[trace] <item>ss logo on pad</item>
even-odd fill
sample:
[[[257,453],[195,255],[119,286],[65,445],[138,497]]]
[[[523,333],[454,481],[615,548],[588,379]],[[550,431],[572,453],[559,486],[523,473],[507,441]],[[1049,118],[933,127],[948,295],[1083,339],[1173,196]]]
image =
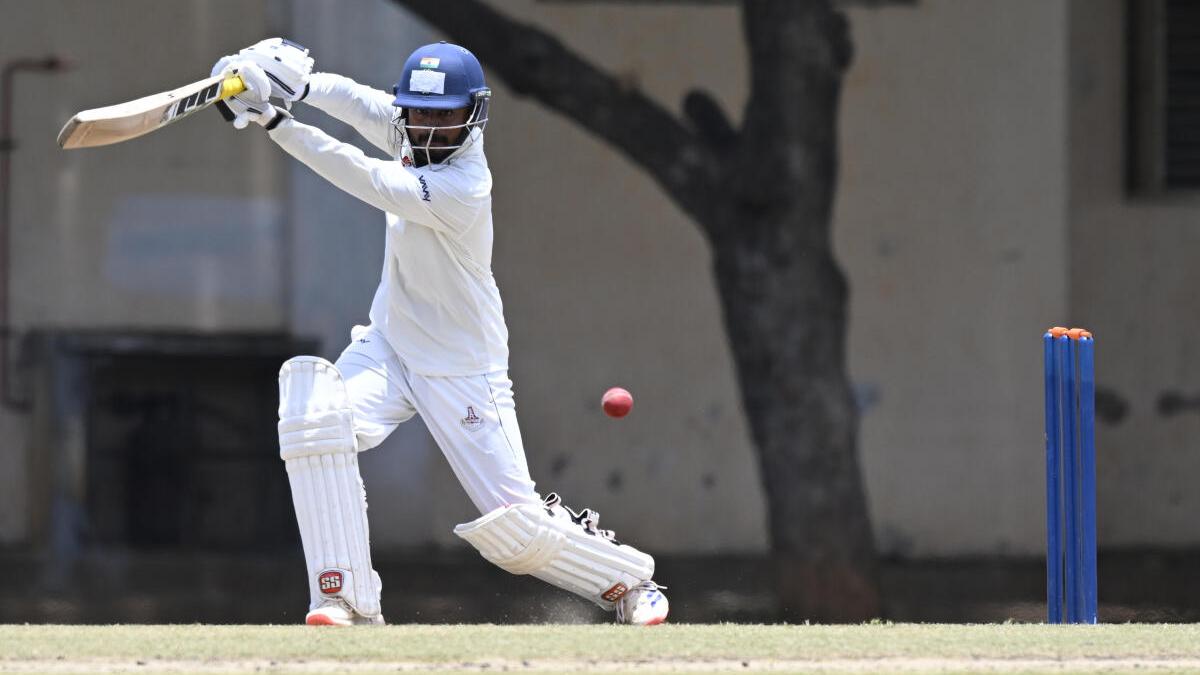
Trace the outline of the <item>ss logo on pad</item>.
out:
[[[343,576],[342,572],[335,570],[328,570],[320,574],[318,578],[318,586],[322,594],[335,594],[341,591],[343,584]]]

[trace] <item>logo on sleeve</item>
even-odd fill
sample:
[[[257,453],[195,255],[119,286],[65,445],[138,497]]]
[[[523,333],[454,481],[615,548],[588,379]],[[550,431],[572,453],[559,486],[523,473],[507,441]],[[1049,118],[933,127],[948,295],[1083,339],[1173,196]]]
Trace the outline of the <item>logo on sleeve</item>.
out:
[[[430,193],[424,176],[419,174],[418,179],[421,186],[422,200],[429,202],[431,201]]]
[[[478,431],[483,425],[483,419],[478,416],[474,410],[473,406],[467,406],[467,415],[461,421],[462,426],[468,431],[473,432]]]

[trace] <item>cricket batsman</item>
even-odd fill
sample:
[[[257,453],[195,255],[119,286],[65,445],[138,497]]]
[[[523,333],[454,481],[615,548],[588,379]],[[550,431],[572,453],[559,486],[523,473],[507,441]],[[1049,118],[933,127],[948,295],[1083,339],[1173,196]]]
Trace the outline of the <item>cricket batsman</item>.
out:
[[[409,56],[391,95],[335,74],[315,73],[307,50],[287,40],[272,37],[217,61],[212,74],[240,74],[247,90],[222,104],[222,111],[239,129],[256,122],[280,147],[334,185],[386,213],[382,277],[369,311],[369,325],[353,327],[350,342],[335,363],[309,355],[285,361],[280,371],[279,446],[289,479],[307,567],[310,597],[307,625],[382,624],[381,581],[371,564],[367,506],[356,454],[378,445],[399,425],[419,413],[481,517],[453,529],[492,563],[514,574],[530,574],[615,612],[616,622],[643,625],[662,623],[669,603],[653,579],[654,559],[598,528],[598,513],[570,510],[555,493],[541,498],[529,474],[508,373],[508,336],[500,295],[491,270],[493,235],[490,174],[483,145],[491,97],[480,63],[468,49],[443,42],[420,47]],[[272,96],[288,106],[301,100],[348,124],[391,159],[377,159],[304,123],[270,102]]]

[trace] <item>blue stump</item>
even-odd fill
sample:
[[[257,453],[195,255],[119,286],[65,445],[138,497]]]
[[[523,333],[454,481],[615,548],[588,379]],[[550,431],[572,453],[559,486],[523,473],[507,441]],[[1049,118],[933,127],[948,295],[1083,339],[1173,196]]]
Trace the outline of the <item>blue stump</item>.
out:
[[[1055,329],[1043,335],[1045,394],[1047,572],[1047,618],[1052,623],[1096,623],[1098,619],[1096,563],[1095,407],[1094,342],[1086,332]]]

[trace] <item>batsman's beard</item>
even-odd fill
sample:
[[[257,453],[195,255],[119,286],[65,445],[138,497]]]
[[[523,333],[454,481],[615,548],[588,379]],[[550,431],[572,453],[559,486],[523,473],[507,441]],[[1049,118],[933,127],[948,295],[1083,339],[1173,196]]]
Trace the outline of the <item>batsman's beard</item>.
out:
[[[465,127],[457,129],[457,138],[452,139],[444,133],[421,127],[408,127],[409,138],[412,139],[413,159],[415,167],[421,167],[431,164],[442,163],[458,150],[465,142],[470,130]]]

